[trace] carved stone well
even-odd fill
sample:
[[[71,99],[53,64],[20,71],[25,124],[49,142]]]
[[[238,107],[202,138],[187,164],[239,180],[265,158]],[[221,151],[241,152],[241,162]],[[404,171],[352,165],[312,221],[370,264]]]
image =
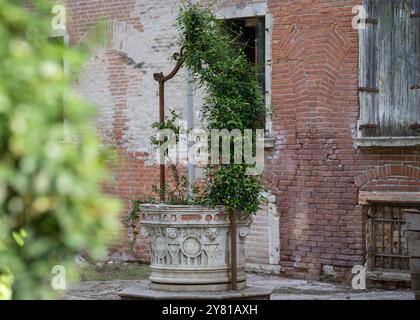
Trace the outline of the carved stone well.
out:
[[[220,207],[213,209],[201,206],[154,204],[140,205],[141,233],[150,237],[151,268],[150,283],[150,289],[161,291],[199,291],[204,292],[225,291],[230,289],[230,228],[229,215]],[[245,239],[250,229],[251,218],[238,216],[237,221],[238,235],[237,239],[238,275],[238,289],[244,289],[246,285],[245,263],[244,259]]]

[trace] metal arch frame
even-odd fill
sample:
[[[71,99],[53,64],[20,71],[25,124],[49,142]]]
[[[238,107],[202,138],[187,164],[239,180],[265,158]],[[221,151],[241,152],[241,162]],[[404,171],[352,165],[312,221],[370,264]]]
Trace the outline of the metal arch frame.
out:
[[[159,121],[163,126],[165,119],[165,82],[170,80],[175,77],[175,76],[179,71],[182,65],[182,49],[180,53],[175,53],[173,58],[177,59],[177,63],[173,70],[166,76],[162,72],[158,73],[154,73],[153,77],[155,81],[159,82]],[[160,201],[165,203],[165,192],[166,187],[165,180],[166,180],[165,173],[165,166],[164,153],[161,152],[160,157]]]
[[[180,53],[175,53],[173,57],[178,61],[174,68],[169,74],[165,76],[162,72],[158,73],[154,73],[153,77],[155,81],[159,82],[159,118],[160,124],[164,124],[165,118],[165,82],[170,80],[176,76],[183,64],[182,57],[183,53],[183,49],[181,49]],[[237,291],[237,226],[236,215],[234,211],[229,211],[230,225],[230,229],[231,237],[230,241],[231,249],[231,266],[230,270],[231,276],[231,290]],[[160,201],[165,203],[165,192],[166,186],[165,182],[166,178],[165,173],[165,167],[164,154],[162,151],[160,154]]]

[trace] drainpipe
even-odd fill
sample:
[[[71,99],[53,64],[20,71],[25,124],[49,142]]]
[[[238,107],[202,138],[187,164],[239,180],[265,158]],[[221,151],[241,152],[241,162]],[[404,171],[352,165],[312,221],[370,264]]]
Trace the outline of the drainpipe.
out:
[[[192,131],[194,127],[194,111],[193,90],[194,92],[193,85],[193,79],[191,70],[188,70],[187,97],[187,108],[188,106],[187,115],[187,126],[188,132]],[[191,197],[193,193],[193,187],[195,179],[195,168],[194,164],[188,161],[187,167],[188,175],[188,192]],[[188,138],[187,151],[188,155],[195,142]]]

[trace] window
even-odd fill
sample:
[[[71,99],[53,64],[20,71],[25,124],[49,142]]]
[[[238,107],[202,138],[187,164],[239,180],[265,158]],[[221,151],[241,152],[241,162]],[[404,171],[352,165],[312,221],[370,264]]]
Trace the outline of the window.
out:
[[[364,0],[364,5],[367,10],[366,28],[360,30],[360,82],[359,86],[360,96],[360,117],[358,125],[358,137],[362,139],[376,137],[382,138],[389,137],[404,137],[401,141],[409,142],[411,138],[420,139],[420,0]]]
[[[232,30],[237,34],[240,30],[243,36],[240,40],[247,48],[246,53],[248,60],[256,66],[256,75],[260,81],[262,93],[265,100],[265,104],[267,109],[267,114],[265,126],[266,135],[265,139],[265,148],[272,149],[275,147],[275,139],[273,135],[272,128],[271,110],[271,92],[272,50],[272,42],[273,18],[268,9],[267,2],[259,2],[241,6],[233,5],[219,8],[216,13],[219,18],[229,22]]]
[[[408,209],[408,206],[386,205],[374,205],[367,207],[368,220],[366,236],[367,244],[367,251],[368,267],[369,271],[408,271],[409,267],[409,260],[406,240],[405,239],[405,224],[404,209]]]
[[[266,85],[265,80],[265,17],[253,17],[252,18],[230,19],[228,26],[235,34],[240,34],[241,36],[239,40],[245,47],[245,53],[248,59],[248,61],[256,66],[256,74],[261,86],[263,95],[265,98],[265,89]]]

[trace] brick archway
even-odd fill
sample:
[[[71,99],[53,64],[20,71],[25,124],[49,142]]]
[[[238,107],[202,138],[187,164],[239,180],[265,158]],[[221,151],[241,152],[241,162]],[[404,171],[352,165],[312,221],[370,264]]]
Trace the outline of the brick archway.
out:
[[[393,176],[398,176],[407,177],[413,179],[420,179],[420,168],[408,165],[385,165],[387,166],[376,167],[369,170],[363,174],[356,177],[355,179],[355,183],[358,188],[362,187],[371,181],[377,179],[384,179]]]

